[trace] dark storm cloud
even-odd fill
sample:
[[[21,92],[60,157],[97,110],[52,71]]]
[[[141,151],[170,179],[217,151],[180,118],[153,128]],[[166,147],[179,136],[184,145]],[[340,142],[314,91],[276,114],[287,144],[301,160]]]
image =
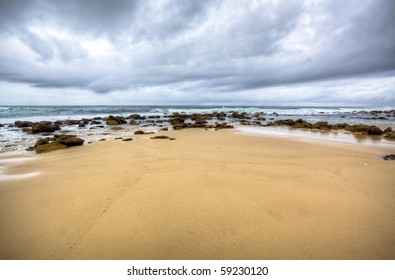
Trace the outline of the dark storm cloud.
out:
[[[203,95],[205,100],[223,100],[223,91],[237,96],[237,92],[264,89],[278,86],[303,84],[329,80],[336,81],[361,77],[372,79],[384,76],[395,77],[395,2],[391,0],[343,1],[316,1],[312,0],[282,1],[193,1],[93,0],[83,1],[15,0],[11,1],[0,1],[0,42],[3,46],[0,55],[0,81],[24,83],[41,88],[74,88],[87,89],[99,93],[108,93],[119,90],[130,91],[160,87],[199,94],[203,91],[210,92],[212,96]],[[331,93],[322,94],[323,101]]]

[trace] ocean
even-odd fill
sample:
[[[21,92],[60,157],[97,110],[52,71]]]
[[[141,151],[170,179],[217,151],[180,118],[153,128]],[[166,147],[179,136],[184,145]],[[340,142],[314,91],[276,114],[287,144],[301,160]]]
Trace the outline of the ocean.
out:
[[[320,121],[326,121],[330,124],[339,123],[376,125],[383,129],[387,127],[395,128],[395,116],[393,107],[324,107],[302,106],[194,106],[189,106],[0,106],[0,151],[2,155],[25,153],[26,148],[32,146],[41,135],[28,135],[19,128],[13,127],[14,121],[30,121],[34,122],[49,121],[91,119],[95,117],[106,117],[110,115],[127,117],[132,114],[138,114],[148,116],[158,115],[166,121],[166,116],[176,112],[188,114],[200,114],[218,112],[229,114],[236,112],[240,113],[245,112],[251,115],[259,113],[267,118],[266,122],[284,119],[302,119],[312,123]],[[108,126],[91,128],[90,124],[82,128],[75,126],[62,127],[61,133],[76,134],[88,141],[96,141],[100,139],[112,139],[118,136],[132,135],[137,128],[152,131],[159,130],[158,126],[142,120],[138,126],[123,125],[121,130],[113,130]],[[258,133],[264,133],[273,134],[273,128],[259,128]],[[231,123],[239,127],[240,123]],[[249,133],[254,128],[249,127]],[[226,122],[233,122],[227,118]],[[169,125],[163,121],[163,125]]]

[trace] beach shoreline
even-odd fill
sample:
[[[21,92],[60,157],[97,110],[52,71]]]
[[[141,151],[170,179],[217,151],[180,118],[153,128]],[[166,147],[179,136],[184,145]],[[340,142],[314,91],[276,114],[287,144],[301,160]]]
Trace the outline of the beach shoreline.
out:
[[[125,142],[118,140],[100,142],[35,156],[35,160],[5,165],[7,175],[36,174],[28,178],[6,179],[0,182],[0,259],[395,259],[395,193],[394,162],[381,159],[382,154],[395,153],[393,148],[380,146],[322,142],[313,140],[307,142],[272,136],[244,135],[234,130],[185,129],[180,131],[159,132],[155,134],[176,138],[173,142],[166,139],[150,139],[151,135],[133,135],[133,141]]]

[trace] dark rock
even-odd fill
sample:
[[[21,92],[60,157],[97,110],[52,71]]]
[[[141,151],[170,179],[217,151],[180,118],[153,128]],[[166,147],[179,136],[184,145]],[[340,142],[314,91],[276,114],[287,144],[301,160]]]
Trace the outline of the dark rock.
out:
[[[168,131],[169,130],[168,127],[164,127],[164,128],[159,129],[162,131]]]
[[[133,133],[136,135],[140,135],[145,134],[145,132],[141,130],[138,130]]]
[[[80,121],[78,120],[65,120],[64,123],[66,126],[79,125],[80,123]]]
[[[318,122],[312,125],[312,129],[326,130],[330,130],[332,126],[330,125],[326,122]]]
[[[118,125],[127,123],[123,117],[118,116],[118,117],[110,115],[107,119],[106,122],[107,125]]]
[[[64,149],[68,147],[66,145],[55,142],[51,142],[53,143],[43,144],[45,145],[40,145],[36,147],[36,153],[39,154],[48,152],[60,149]]]
[[[382,135],[383,133],[383,132],[379,127],[375,126],[370,126],[367,131],[368,135]]]
[[[122,139],[122,141],[132,141],[134,139],[132,138],[124,138],[126,139]]]
[[[59,130],[61,129],[59,125],[51,122],[37,122],[32,125],[32,133],[50,132],[55,132],[53,131]]]
[[[361,124],[357,125],[354,125],[346,127],[345,129],[350,131],[353,132],[362,132],[366,133],[368,131],[369,127],[369,126]]]
[[[186,125],[181,123],[176,123],[178,124],[173,124],[173,129],[176,130],[180,130],[186,127]]]
[[[93,120],[89,123],[92,125],[102,124],[101,123],[101,122],[94,120]]]
[[[15,121],[14,124],[15,127],[21,128],[28,127],[33,127],[31,126],[35,123],[28,121]]]
[[[169,138],[169,140],[176,140],[176,138]]]
[[[106,139],[102,138],[104,139],[97,140],[100,141],[106,141]]]
[[[296,128],[301,128],[310,129],[312,128],[312,124],[306,121],[299,119],[293,127]]]
[[[138,122],[133,119],[131,120],[130,120],[129,124],[132,125],[138,125]]]
[[[347,128],[349,125],[345,123],[341,123],[343,124],[336,124],[332,125],[332,129],[336,130],[343,129]]]
[[[248,115],[248,113],[244,112],[239,113],[235,112],[233,112],[230,116],[231,118],[238,119],[247,119]]]
[[[214,128],[217,129],[230,129],[234,127],[231,125],[226,124],[228,123],[217,123]]]
[[[392,128],[391,127],[387,127],[384,131],[384,133],[392,132]]]
[[[395,154],[391,154],[383,156],[383,159],[386,160],[395,160]]]
[[[35,147],[29,147],[25,150],[28,151],[34,151],[35,149]]]
[[[387,132],[384,137],[385,139],[390,140],[395,140],[395,132]]]
[[[33,148],[36,148],[41,145],[47,144],[49,143],[49,139],[47,138],[43,138],[45,139],[38,139],[35,144]]]
[[[74,136],[72,135],[65,135],[63,136],[62,136],[55,138],[54,142],[62,144],[68,147],[75,146],[84,145],[82,144],[86,141],[82,139]]]
[[[127,118],[134,119],[141,119],[141,115],[139,114],[133,114],[131,115]]]
[[[163,135],[157,135],[159,136],[150,137],[150,139],[168,139],[171,137]]]

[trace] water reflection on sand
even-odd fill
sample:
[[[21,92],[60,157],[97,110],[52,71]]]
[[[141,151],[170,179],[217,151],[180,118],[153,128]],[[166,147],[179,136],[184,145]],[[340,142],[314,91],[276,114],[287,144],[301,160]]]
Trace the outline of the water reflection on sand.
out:
[[[384,147],[395,148],[395,141],[390,141],[385,139],[380,136],[372,136],[360,133],[350,133],[350,132],[341,130],[337,131],[325,131],[305,129],[297,129],[286,127],[238,127],[237,130],[245,134],[263,135],[280,137],[284,137],[293,138],[301,140],[313,140],[329,142],[349,143],[353,144],[357,144],[372,145]]]

